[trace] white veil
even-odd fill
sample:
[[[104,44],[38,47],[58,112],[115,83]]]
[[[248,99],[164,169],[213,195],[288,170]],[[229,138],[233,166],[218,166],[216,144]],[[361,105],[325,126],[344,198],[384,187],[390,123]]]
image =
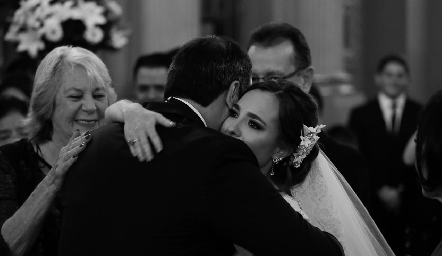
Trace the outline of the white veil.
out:
[[[304,182],[296,186],[291,189],[291,196],[299,205],[301,209],[309,218],[311,224],[335,236],[342,245],[346,256],[362,256],[394,255],[394,254],[375,224],[366,209],[352,189],[335,167],[321,150],[317,157],[312,164],[311,169]]]

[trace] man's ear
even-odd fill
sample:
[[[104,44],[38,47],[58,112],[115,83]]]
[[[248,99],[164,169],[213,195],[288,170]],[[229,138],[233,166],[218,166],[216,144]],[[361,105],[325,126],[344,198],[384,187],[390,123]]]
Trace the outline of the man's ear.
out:
[[[240,95],[240,83],[237,81],[233,81],[235,82],[232,82],[227,93],[226,98],[226,103],[230,109],[231,108],[232,108],[234,104],[235,104],[238,102]]]
[[[314,71],[314,67],[310,66],[309,67],[301,71],[301,75],[303,83],[301,84],[301,88],[304,92],[309,93],[313,82]]]

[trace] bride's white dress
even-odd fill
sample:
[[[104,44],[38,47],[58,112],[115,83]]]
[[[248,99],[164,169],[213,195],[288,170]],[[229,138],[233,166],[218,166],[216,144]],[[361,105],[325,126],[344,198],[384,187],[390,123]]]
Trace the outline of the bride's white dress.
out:
[[[345,180],[335,167],[321,151],[318,156],[312,164],[311,170],[307,176],[304,182],[296,186],[291,189],[291,195],[284,194],[283,196],[290,205],[314,226],[333,235],[339,240],[343,247],[346,256],[361,255],[367,256],[388,255],[395,255],[390,248],[363,205]]]

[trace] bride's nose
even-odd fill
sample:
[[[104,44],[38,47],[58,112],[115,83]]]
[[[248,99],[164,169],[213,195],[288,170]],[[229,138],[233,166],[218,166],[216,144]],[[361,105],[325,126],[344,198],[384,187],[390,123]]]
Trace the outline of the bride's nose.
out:
[[[238,122],[234,122],[230,124],[226,129],[228,135],[234,137],[240,137],[241,134],[240,131],[239,127]]]

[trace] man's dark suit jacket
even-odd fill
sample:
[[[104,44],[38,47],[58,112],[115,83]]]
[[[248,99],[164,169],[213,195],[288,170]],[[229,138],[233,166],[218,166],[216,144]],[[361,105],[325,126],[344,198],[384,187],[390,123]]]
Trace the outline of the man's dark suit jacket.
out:
[[[342,255],[341,247],[334,237],[312,226],[290,207],[259,170],[256,159],[250,149],[242,142],[205,127],[196,114],[189,107],[178,101],[172,100],[166,103],[150,103],[149,108],[164,115],[177,123],[175,128],[157,128],[165,148],[150,163],[140,162],[131,155],[125,139],[122,124],[112,124],[92,132],[92,139],[67,174],[63,190],[64,212],[59,250],[60,256],[75,255],[225,255],[231,253],[232,241],[257,255]]]
[[[409,226],[410,219],[407,215],[414,216],[410,218],[414,220],[418,216],[412,206],[415,202],[417,184],[415,182],[415,172],[412,167],[406,167],[402,159],[403,153],[407,143],[414,132],[416,131],[421,107],[419,104],[407,98],[403,110],[399,132],[395,134],[388,133],[378,99],[376,99],[370,101],[364,105],[353,110],[350,116],[349,127],[354,131],[358,138],[359,147],[361,152],[366,158],[370,172],[370,184],[371,188],[370,213],[389,244],[395,253],[399,255],[409,254],[405,245],[408,241],[410,234],[406,235],[406,231]],[[379,189],[384,186],[389,186],[403,189],[400,195],[400,204],[393,212],[379,196]]]
[[[404,150],[408,141],[417,128],[418,119],[421,109],[421,105],[407,98],[404,107],[399,131],[396,135],[392,136],[387,130],[379,102],[377,98],[364,105],[354,109],[351,113],[349,124],[350,129],[355,132],[358,139],[359,147],[361,152],[366,158],[371,172],[373,188],[377,189],[384,185],[397,186],[404,181],[404,165],[402,159]]]
[[[363,156],[356,150],[348,146],[342,144],[336,141],[324,132],[321,132],[319,141],[320,147],[350,185],[365,207],[369,208],[370,196],[370,189],[368,181],[369,177],[369,173],[368,166]]]

